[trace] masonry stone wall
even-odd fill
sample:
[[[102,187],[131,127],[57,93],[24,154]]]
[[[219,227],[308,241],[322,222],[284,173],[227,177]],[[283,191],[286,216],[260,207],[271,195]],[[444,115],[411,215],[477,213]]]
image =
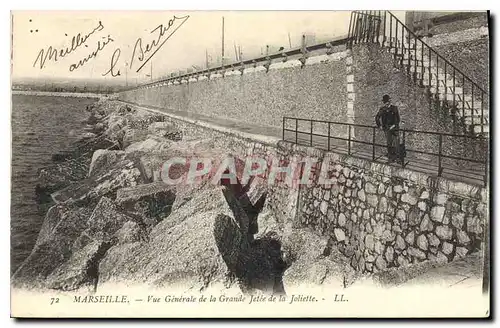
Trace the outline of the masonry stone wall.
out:
[[[317,168],[327,161],[330,166],[326,176],[332,179],[332,185],[319,184],[315,181],[309,185],[289,185],[283,181],[269,185],[266,207],[271,210],[279,224],[308,228],[321,235],[329,237],[332,244],[340,250],[350,261],[352,267],[361,272],[375,272],[393,267],[398,267],[424,261],[447,262],[482,250],[486,227],[489,223],[489,189],[429,176],[409,170],[324,151],[309,147],[294,145],[288,142],[271,140],[267,142],[223,132],[215,128],[204,127],[167,116],[165,120],[177,125],[188,139],[213,139],[215,149],[221,149],[238,157],[257,156],[266,160],[269,166],[275,159],[286,163],[309,156],[318,159]]]
[[[405,123],[401,124],[402,129],[458,134],[464,133],[460,126],[453,121],[453,117],[448,111],[438,107],[430,101],[426,94],[425,89],[413,82],[410,75],[400,69],[396,68],[393,56],[385,49],[375,44],[353,45],[352,53],[354,62],[353,67],[355,86],[355,100],[354,104],[355,124],[374,125],[376,112],[382,106],[381,99],[384,94],[391,95],[392,103],[398,107],[401,119]],[[484,154],[480,145],[473,143],[468,139],[448,137],[443,137],[442,154],[468,158],[481,158]],[[414,133],[405,133],[405,142],[407,149],[428,152],[439,153],[438,136],[430,134]],[[357,128],[356,137],[371,142],[373,135],[372,129],[366,128]],[[385,138],[382,131],[375,131],[377,144],[385,144]],[[435,162],[437,161],[437,156],[418,154],[419,158]],[[458,161],[453,165],[466,166],[469,165],[462,161]],[[377,155],[383,154],[384,150],[381,146],[377,151]]]
[[[337,53],[330,56],[332,60],[311,65],[277,69],[246,74],[174,85],[128,91],[121,94],[121,99],[143,105],[148,105],[166,108],[170,110],[192,112],[214,117],[236,120],[264,126],[281,127],[283,116],[288,116],[320,120],[341,121],[346,121],[347,94],[346,83],[346,71],[345,54]]]
[[[448,262],[482,249],[485,225],[489,221],[488,206],[488,193],[487,189],[460,183],[456,183],[440,178],[436,179],[413,171],[371,162],[333,153],[327,153],[314,149],[284,143],[279,147],[282,153],[305,153],[329,162],[331,168],[328,173],[335,182],[329,186],[316,184],[301,187],[295,225],[310,227],[319,233],[330,237],[336,247],[347,257],[354,268],[362,272],[376,272],[387,268],[403,266],[427,260],[441,262]]]
[[[487,12],[477,13],[463,19],[458,19],[443,23],[437,24],[430,28],[429,32],[435,35],[451,33],[459,31],[463,31],[469,29],[477,28],[483,26],[488,26],[488,21]]]

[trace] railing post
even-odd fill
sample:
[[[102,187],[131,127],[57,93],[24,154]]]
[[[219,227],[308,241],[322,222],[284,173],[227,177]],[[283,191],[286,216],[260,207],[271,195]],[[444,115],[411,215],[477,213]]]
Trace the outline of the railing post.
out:
[[[406,32],[408,41],[408,64],[407,71],[409,75],[411,68],[411,61],[413,57],[412,53],[411,52],[411,44],[410,39],[411,41],[411,36],[405,29],[404,31]],[[402,25],[403,27],[404,30],[404,25]]]
[[[401,24],[400,23],[401,27],[401,42],[402,52],[401,65],[404,65],[404,55],[405,51],[404,38],[404,26]]]
[[[444,71],[445,75],[445,90],[444,95],[445,99],[445,103],[447,103],[448,99],[447,98],[448,89],[447,88],[447,62],[445,61]]]
[[[453,105],[454,111],[455,113],[456,105],[456,78],[455,80],[456,70],[454,66],[453,69]]]
[[[331,131],[330,133],[331,124],[332,123],[328,122],[328,135],[327,148],[329,152],[330,150],[330,139]]]
[[[396,49],[394,57],[396,60],[399,53],[399,47],[398,30],[398,21],[395,21],[395,37]]]
[[[431,59],[432,55],[430,47],[428,48],[429,62],[429,91],[432,87],[432,71],[431,73],[432,68],[431,61],[432,63]]]
[[[421,50],[420,48],[421,56],[421,81],[420,85],[423,86],[424,76],[424,46],[422,42],[421,44]],[[417,42],[417,39],[414,41]]]
[[[377,26],[377,44],[381,45],[380,44],[380,34],[382,19],[382,15],[380,9],[377,14],[377,18],[376,22]]]
[[[436,53],[436,82],[437,80],[436,89],[436,93],[438,101],[439,101],[439,96],[440,94],[439,89],[440,91],[439,80],[439,57]]]
[[[295,144],[298,144],[298,120],[299,119],[295,118]]]
[[[417,49],[417,40],[411,33],[410,36],[412,36],[414,41],[414,68],[413,75],[414,83],[416,83],[417,79],[418,64]]]
[[[406,149],[406,143],[405,138],[406,130],[403,129],[402,132],[403,130],[403,141],[402,143],[405,147]],[[401,159],[401,164],[403,168],[405,165],[405,161],[404,157],[402,158]],[[399,144],[398,147],[400,146]]]
[[[283,117],[283,121],[282,125],[283,123],[282,130],[282,140],[285,140],[285,123],[286,117]]]
[[[474,120],[475,109],[474,106],[474,84],[471,80],[471,88],[472,92],[471,99],[471,108],[472,126],[472,130],[475,135]]]
[[[484,92],[481,91],[481,131],[483,137],[484,131],[484,99]]]
[[[310,146],[314,145],[313,144],[313,122],[314,121],[310,120]]]
[[[353,16],[354,12],[351,12],[349,25],[348,34],[348,42],[350,42],[352,35],[352,31],[351,31],[353,19]]]
[[[383,33],[382,42],[382,46],[385,46],[386,42],[386,18],[387,20],[386,13],[387,13],[384,9],[383,14]]]
[[[466,124],[465,109],[465,77],[462,73],[462,94],[461,99],[462,97],[462,120],[464,125]]]
[[[377,128],[373,127],[372,136],[372,159],[374,162],[375,158],[375,139],[376,129]]]
[[[438,161],[438,176],[440,177],[442,173],[442,136],[444,135],[440,134],[439,135],[439,144]]]
[[[487,187],[487,183],[488,169],[488,156],[485,156],[485,160],[484,167],[485,165],[484,180],[484,186]],[[489,150],[488,146],[490,145],[487,145],[487,149]]]
[[[389,30],[390,28],[389,36],[389,40],[390,48],[392,48],[392,20],[393,22],[392,17],[392,16],[393,15],[389,14]]]
[[[348,153],[350,156],[351,152],[351,125],[348,125]]]

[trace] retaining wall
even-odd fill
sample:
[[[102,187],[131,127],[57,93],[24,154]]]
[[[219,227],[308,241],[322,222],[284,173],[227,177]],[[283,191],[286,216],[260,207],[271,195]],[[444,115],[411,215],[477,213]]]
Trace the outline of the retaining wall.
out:
[[[178,126],[189,138],[209,138],[214,140],[214,148],[224,149],[229,153],[239,156],[261,156],[270,163],[277,158],[282,162],[289,162],[294,158],[309,156],[319,159],[318,166],[325,162],[329,163],[328,175],[334,183],[329,186],[313,183],[296,188],[283,182],[270,185],[266,205],[282,225],[290,224],[295,227],[308,227],[321,235],[330,237],[330,241],[350,260],[352,266],[361,272],[376,272],[387,268],[403,266],[424,261],[451,261],[482,249],[485,227],[489,221],[489,189],[434,177],[405,169],[371,162],[331,152],[325,152],[314,148],[294,145],[275,139],[245,137],[235,134],[222,132],[216,128],[204,127],[168,117],[165,119]]]
[[[215,78],[174,85],[128,91],[121,94],[119,99],[140,104],[161,107],[171,110],[198,113],[209,116],[236,120],[254,124],[258,123],[267,126],[281,127],[283,116],[289,116],[322,120],[341,121],[346,121],[347,96],[345,51],[323,56],[324,62],[314,61],[313,57],[309,58],[309,63],[302,68],[300,66],[272,65],[267,73],[262,66],[260,71]]]

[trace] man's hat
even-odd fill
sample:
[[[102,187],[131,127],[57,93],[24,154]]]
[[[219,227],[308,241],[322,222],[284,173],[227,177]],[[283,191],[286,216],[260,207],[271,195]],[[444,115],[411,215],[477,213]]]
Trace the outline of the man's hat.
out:
[[[385,95],[382,97],[382,101],[385,102],[391,101],[390,100],[390,99],[389,95]]]

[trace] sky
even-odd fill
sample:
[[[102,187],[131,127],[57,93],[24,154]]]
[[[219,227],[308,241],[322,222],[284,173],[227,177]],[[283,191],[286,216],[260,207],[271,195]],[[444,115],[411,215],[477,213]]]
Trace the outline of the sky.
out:
[[[111,80],[122,80],[132,84],[160,78],[175,71],[184,70],[193,66],[206,67],[206,52],[211,63],[221,57],[222,20],[224,16],[224,39],[225,57],[235,58],[235,46],[240,47],[244,58],[251,58],[265,51],[265,45],[291,47],[300,47],[301,34],[315,34],[317,40],[331,39],[347,34],[351,11],[188,11],[184,12],[152,11],[35,11],[14,11],[12,17],[12,76],[14,80],[19,78],[96,79],[105,82]],[[50,52],[50,46],[58,51],[57,62],[54,57],[46,59],[41,68],[42,58]],[[84,43],[72,49],[72,40],[80,34],[80,42],[88,35]],[[165,32],[161,34],[158,27],[163,24]],[[146,46],[155,42],[151,48]],[[65,54],[65,49],[71,50]]]

